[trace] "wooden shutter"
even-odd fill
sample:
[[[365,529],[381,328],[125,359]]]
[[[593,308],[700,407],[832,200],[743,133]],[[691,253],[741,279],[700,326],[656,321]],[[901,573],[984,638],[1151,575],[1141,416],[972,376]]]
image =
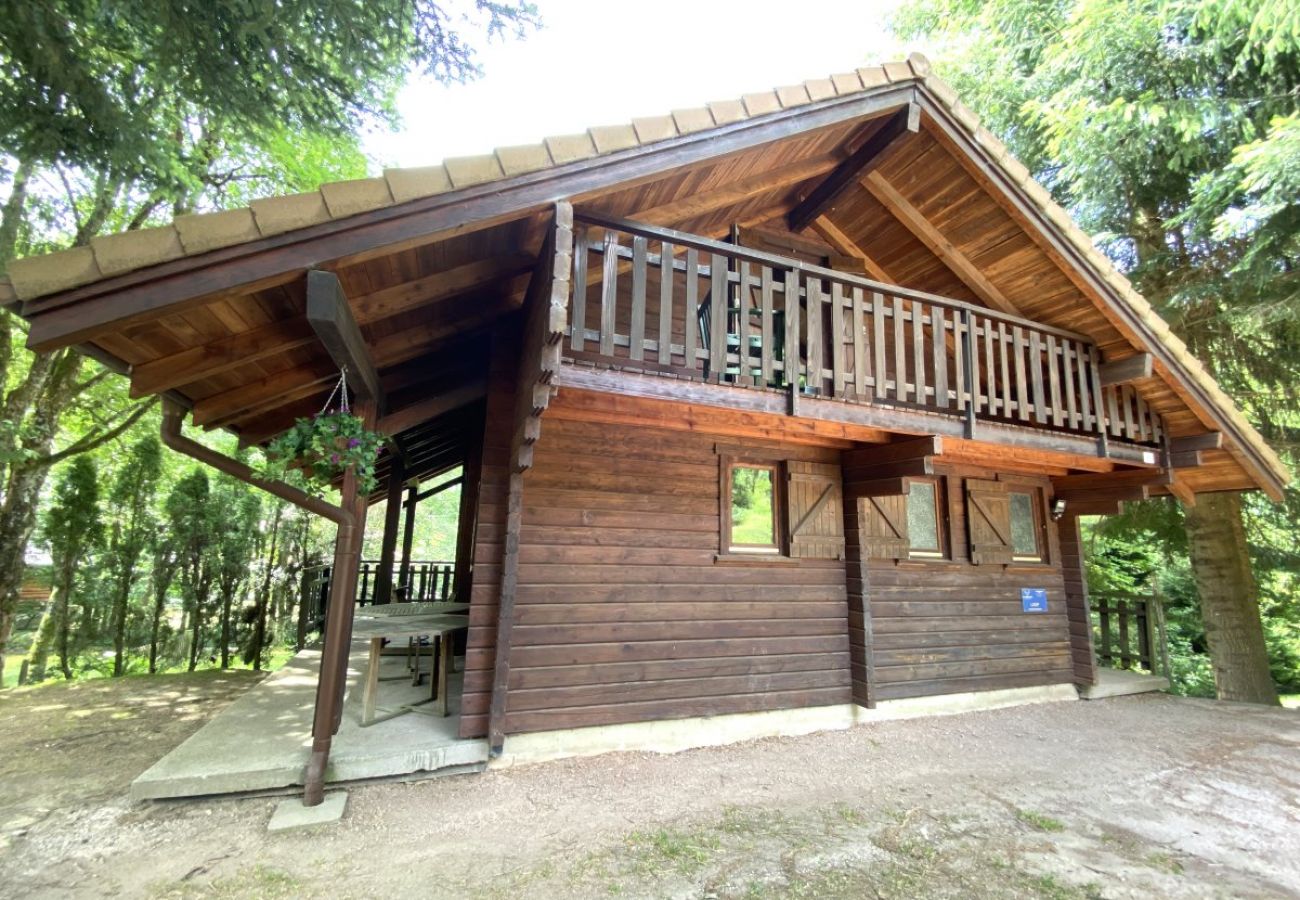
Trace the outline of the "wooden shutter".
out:
[[[844,559],[845,545],[843,525],[842,486],[839,466],[790,460],[787,465],[787,519],[789,530],[789,555],[799,558]]]
[[[900,560],[908,558],[910,547],[907,512],[907,493],[858,497],[859,545],[863,558]]]
[[[970,559],[975,565],[990,564],[1011,564],[1013,555],[1011,536],[1010,507],[1007,485],[1000,482],[976,479],[967,479],[965,485],[967,504],[966,510],[970,543]]]

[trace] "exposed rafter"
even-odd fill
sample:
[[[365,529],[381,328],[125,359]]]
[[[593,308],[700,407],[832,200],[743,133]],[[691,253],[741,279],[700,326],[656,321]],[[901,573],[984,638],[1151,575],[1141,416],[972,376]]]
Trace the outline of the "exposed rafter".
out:
[[[827,217],[823,215],[814,220],[811,227],[839,253],[846,257],[860,262],[866,276],[876,280],[892,283],[894,280],[883,266],[873,258]],[[834,264],[836,260],[832,260],[832,268],[842,268]]]
[[[307,273],[307,297],[306,314],[307,320],[338,368],[350,377],[350,384],[358,399],[372,402],[382,411],[384,404],[384,394],[376,368],[337,276],[331,272],[312,270]]]
[[[859,182],[902,224],[937,257],[986,305],[1010,314],[1020,315],[1015,305],[963,254],[914,206],[878,172],[870,172]]]
[[[1153,356],[1148,353],[1138,353],[1123,359],[1105,362],[1100,365],[1099,372],[1100,383],[1104,386],[1124,384],[1150,377],[1153,372]]]
[[[487,387],[485,378],[478,378],[421,400],[416,403],[390,413],[380,418],[377,424],[377,430],[386,435],[396,435],[410,428],[481,399],[485,396]]]
[[[787,219],[791,231],[801,232],[834,206],[847,190],[887,158],[887,153],[900,137],[919,131],[920,121],[920,107],[915,103],[908,103],[887,119],[861,146],[842,162],[791,211]]]

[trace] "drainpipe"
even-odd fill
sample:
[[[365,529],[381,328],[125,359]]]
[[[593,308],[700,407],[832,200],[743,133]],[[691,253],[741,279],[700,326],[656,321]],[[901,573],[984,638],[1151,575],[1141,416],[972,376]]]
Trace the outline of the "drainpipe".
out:
[[[339,532],[336,541],[336,562],[331,586],[330,621],[337,619],[346,612],[349,620],[327,628],[318,685],[311,757],[307,768],[304,789],[304,806],[318,805],[323,799],[324,777],[332,738],[341,709],[342,687],[349,639],[342,634],[344,625],[350,625],[351,605],[345,581],[347,565],[339,566],[340,558],[355,541],[356,511],[333,505],[282,482],[261,478],[246,464],[217,452],[183,435],[181,429],[185,409],[173,399],[164,398],[161,431],[162,442],[168,447],[244,482],[336,523]]]

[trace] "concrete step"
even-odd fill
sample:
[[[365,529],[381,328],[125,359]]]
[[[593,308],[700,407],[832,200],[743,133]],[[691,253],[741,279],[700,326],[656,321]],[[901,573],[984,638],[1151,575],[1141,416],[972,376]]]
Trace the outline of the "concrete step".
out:
[[[1092,700],[1151,692],[1166,691],[1170,688],[1170,681],[1165,677],[1143,674],[1130,671],[1105,668],[1099,668],[1097,672],[1098,680],[1096,684],[1078,687],[1081,699]]]

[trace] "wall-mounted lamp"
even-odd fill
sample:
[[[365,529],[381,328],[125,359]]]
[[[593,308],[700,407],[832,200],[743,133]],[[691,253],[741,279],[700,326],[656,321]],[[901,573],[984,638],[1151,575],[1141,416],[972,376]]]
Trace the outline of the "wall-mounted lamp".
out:
[[[1066,509],[1066,501],[1061,498],[1054,498],[1051,505],[1051,516],[1054,521],[1058,521],[1064,516]]]

